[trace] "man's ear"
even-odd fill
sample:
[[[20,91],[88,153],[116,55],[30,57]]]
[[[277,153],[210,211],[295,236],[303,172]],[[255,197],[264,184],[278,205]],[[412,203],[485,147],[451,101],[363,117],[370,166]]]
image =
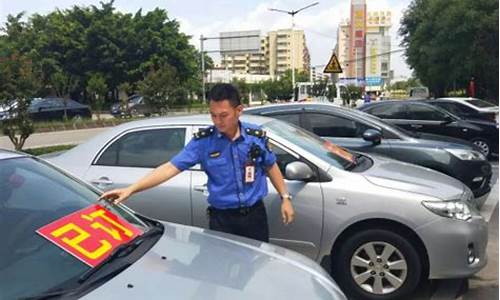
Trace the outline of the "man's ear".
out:
[[[240,106],[239,104],[236,108],[238,115],[239,116],[241,116],[242,112],[243,112],[244,106],[240,104]]]

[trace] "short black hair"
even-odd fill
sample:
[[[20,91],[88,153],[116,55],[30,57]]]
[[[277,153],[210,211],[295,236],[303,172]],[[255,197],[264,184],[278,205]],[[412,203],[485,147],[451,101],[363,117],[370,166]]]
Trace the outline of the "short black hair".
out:
[[[240,95],[239,91],[234,85],[226,83],[216,83],[211,89],[208,94],[209,101],[213,101],[217,102],[221,101],[228,100],[233,107],[237,107],[237,106],[241,105]]]

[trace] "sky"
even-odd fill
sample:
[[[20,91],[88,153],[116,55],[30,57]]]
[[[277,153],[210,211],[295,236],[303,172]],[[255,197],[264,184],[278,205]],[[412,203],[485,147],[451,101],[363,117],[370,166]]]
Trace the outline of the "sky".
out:
[[[229,31],[252,30],[261,30],[261,35],[272,30],[291,28],[291,17],[286,14],[269,11],[269,7],[284,10],[296,10],[316,1],[312,0],[260,0],[245,1],[239,0],[213,0],[209,1],[199,0],[115,0],[114,5],[118,11],[126,13],[134,13],[141,9],[144,13],[158,7],[166,10],[170,18],[179,21],[181,31],[192,36],[191,43],[198,48],[200,35],[207,37],[216,37],[220,32]],[[350,17],[350,0],[317,0],[320,3],[299,13],[295,16],[295,28],[304,30],[306,37],[306,42],[310,53],[312,66],[322,66],[327,64],[336,42],[336,33],[339,22]],[[70,8],[75,5],[84,6],[94,5],[99,6],[100,0],[38,0],[34,1],[22,0],[0,0],[0,24],[3,26],[8,14],[16,14],[24,10],[28,16],[34,13],[46,14],[57,8],[62,9]],[[399,49],[400,39],[397,33],[403,12],[412,0],[366,0],[368,11],[383,10],[388,10],[392,11],[391,45],[392,49]],[[394,71],[395,81],[405,79],[411,76],[411,71],[405,62],[403,52],[398,52],[391,55],[391,67]],[[204,50],[219,50],[217,40],[205,41]],[[218,56],[214,54],[214,59],[218,61]]]

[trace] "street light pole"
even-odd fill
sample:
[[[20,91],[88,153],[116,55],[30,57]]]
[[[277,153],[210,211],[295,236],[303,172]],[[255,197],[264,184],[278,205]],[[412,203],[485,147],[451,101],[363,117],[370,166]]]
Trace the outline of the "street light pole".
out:
[[[204,46],[203,48],[204,38],[202,34],[200,37],[200,44],[201,60],[202,86],[202,97],[204,105],[206,103],[205,76],[205,72],[204,53]]]
[[[295,94],[295,68],[294,57],[295,59],[294,50],[294,42],[293,35],[295,26],[294,17],[299,12],[316,5],[320,3],[319,2],[315,2],[313,3],[308,5],[301,8],[297,10],[293,10],[289,11],[271,8],[269,8],[270,11],[274,11],[291,15],[292,19],[291,44],[292,49],[291,50],[291,58],[292,78],[292,84]]]

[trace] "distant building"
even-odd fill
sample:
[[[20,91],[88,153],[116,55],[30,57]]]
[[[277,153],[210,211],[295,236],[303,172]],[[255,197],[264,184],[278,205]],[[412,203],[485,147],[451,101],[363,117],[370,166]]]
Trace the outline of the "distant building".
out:
[[[265,49],[268,50],[269,66],[269,73],[273,78],[283,74],[288,70],[292,68],[292,58],[294,62],[293,65],[298,72],[305,71],[309,71],[310,65],[310,57],[306,42],[305,35],[303,30],[296,30],[292,31],[288,29],[283,30],[273,31],[268,33],[266,40]]]
[[[220,34],[221,40],[221,67],[236,74],[252,74],[269,75],[274,78],[285,73],[285,71],[292,68],[292,58],[293,56],[294,66],[297,71],[309,70],[310,64],[310,58],[306,43],[304,32],[301,30],[279,30],[270,32],[264,37],[260,37],[260,31],[251,31],[225,32]],[[258,39],[254,38],[258,35]]]
[[[389,82],[391,77],[390,64],[391,39],[389,33],[391,25],[391,11],[366,11],[366,0],[351,0],[351,16],[349,20],[342,20],[339,25],[337,32],[337,44],[335,48],[336,53],[343,71],[338,77],[340,84],[355,84],[359,86],[364,86],[366,91],[380,91],[385,84]]]
[[[367,91],[381,91],[384,85],[390,81],[390,62],[391,40],[388,34],[391,26],[391,12],[375,11],[375,12],[368,12],[366,32],[366,48],[365,83]]]
[[[350,50],[350,23],[348,19],[345,19],[340,22],[337,32],[337,45],[335,51],[340,64],[343,69],[343,73],[338,74],[339,78],[349,77],[347,72],[349,64],[350,64],[349,60]]]
[[[271,79],[271,75],[255,74],[249,74],[233,72],[233,71],[221,68],[216,68],[207,70],[207,83],[231,83],[234,79],[241,80],[245,80],[246,83],[257,83]]]

